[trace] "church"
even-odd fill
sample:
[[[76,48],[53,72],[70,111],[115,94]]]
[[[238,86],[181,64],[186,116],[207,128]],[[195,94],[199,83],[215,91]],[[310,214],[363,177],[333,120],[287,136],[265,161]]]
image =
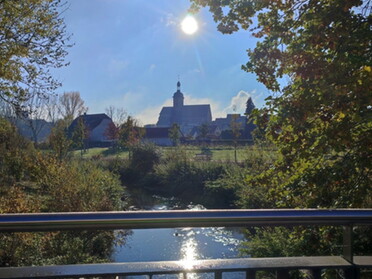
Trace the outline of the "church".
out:
[[[181,84],[178,80],[177,85],[177,90],[173,96],[173,107],[163,107],[160,113],[158,121],[156,127],[171,127],[174,123],[178,124],[183,134],[188,134],[194,127],[199,126],[203,124],[209,124],[212,122],[212,118],[211,109],[209,104],[195,105],[184,105],[184,98],[183,94],[180,88]]]

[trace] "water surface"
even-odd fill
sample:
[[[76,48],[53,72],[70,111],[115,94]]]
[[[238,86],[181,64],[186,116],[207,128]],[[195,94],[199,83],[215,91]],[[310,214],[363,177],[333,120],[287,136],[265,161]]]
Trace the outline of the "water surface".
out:
[[[177,260],[188,262],[201,259],[234,258],[239,257],[239,247],[244,238],[239,228],[228,228],[219,227],[215,228],[183,228],[161,229],[142,229],[132,230],[130,235],[126,236],[125,244],[121,246],[116,246],[112,258],[116,262],[162,261]],[[179,204],[173,199],[170,200],[161,198],[148,209],[153,210],[167,210],[175,208],[180,209]],[[201,210],[205,209],[202,205],[189,205],[188,210]]]

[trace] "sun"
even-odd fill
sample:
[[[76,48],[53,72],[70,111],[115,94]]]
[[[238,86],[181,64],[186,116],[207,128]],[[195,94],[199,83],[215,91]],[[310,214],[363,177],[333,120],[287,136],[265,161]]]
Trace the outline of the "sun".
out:
[[[184,33],[188,35],[191,35],[195,33],[198,29],[198,23],[194,17],[190,15],[188,15],[182,20],[181,24],[181,28]]]

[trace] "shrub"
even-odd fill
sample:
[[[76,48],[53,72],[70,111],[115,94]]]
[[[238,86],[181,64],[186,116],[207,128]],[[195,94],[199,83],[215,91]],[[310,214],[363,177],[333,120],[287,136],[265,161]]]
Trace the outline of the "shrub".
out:
[[[143,174],[152,171],[155,165],[160,161],[161,155],[159,150],[154,144],[146,143],[142,143],[131,146],[130,150],[131,154],[130,162],[130,166],[138,171],[138,172]]]

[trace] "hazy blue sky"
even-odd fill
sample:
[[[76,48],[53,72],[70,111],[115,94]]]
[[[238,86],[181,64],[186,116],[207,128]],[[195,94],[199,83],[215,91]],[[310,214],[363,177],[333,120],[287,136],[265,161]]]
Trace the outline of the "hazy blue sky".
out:
[[[234,102],[238,104],[237,109],[239,113],[243,111],[249,93],[257,106],[262,106],[268,93],[267,89],[256,81],[256,77],[241,70],[241,65],[247,63],[246,49],[254,47],[256,40],[243,30],[231,35],[222,35],[216,29],[216,24],[207,10],[202,10],[196,17],[199,23],[199,31],[193,35],[185,35],[180,28],[180,22],[186,15],[190,3],[184,0],[70,0],[68,9],[64,14],[68,31],[73,34],[72,40],[75,44],[70,50],[67,59],[71,64],[67,67],[56,71],[56,75],[64,85],[57,92],[79,91],[89,108],[88,114],[104,112],[105,108],[111,105],[124,108],[132,115],[138,118],[143,124],[156,123],[161,107],[165,104],[169,105],[175,89],[179,74],[181,83],[181,90],[185,95],[185,104],[211,103],[213,118],[222,116],[232,111],[231,107]]]

